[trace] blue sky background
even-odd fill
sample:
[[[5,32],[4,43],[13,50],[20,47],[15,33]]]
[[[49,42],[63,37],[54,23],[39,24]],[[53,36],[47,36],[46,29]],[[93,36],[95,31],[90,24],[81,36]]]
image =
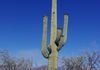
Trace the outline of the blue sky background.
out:
[[[40,65],[38,64],[43,64],[47,63],[44,61],[46,61],[41,54],[40,48],[41,49],[42,30],[43,25],[42,20],[44,15],[47,15],[49,19],[48,24],[48,36],[50,36],[50,29],[51,11],[51,0],[0,0],[0,49],[6,49],[13,55],[17,57],[18,57],[22,56],[26,58],[28,57],[32,57],[35,64]],[[68,38],[67,42],[63,48],[59,53],[60,57],[67,56],[71,56],[80,55],[85,51],[91,51],[96,50],[100,51],[100,1],[98,0],[58,0],[58,26],[63,26],[63,16],[65,12],[68,12],[69,14],[68,34]],[[49,38],[51,37],[48,37],[48,41],[49,43]]]

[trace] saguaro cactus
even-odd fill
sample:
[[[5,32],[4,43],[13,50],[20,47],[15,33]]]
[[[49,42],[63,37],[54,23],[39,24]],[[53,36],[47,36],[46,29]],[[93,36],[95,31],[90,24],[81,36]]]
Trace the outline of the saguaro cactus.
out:
[[[64,28],[63,29],[61,28],[57,28],[57,0],[52,0],[52,13],[51,17],[52,15],[51,22],[51,32],[50,45],[47,47],[46,48],[47,44],[47,29],[48,17],[46,16],[43,17],[43,32],[42,43],[42,47],[41,52],[42,50],[42,54],[47,60],[48,58],[48,70],[57,70],[57,68],[58,54],[59,50],[63,47],[65,42],[66,42],[67,36],[67,32],[68,20],[68,16],[66,13],[64,16]]]

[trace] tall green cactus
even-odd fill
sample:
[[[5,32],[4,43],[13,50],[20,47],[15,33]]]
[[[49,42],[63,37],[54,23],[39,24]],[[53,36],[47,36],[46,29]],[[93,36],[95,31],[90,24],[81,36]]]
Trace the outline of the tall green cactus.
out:
[[[67,36],[67,32],[68,20],[68,16],[66,13],[64,16],[64,26],[63,31],[61,28],[57,28],[57,0],[52,0],[52,11],[51,26],[51,32],[50,45],[47,47],[46,48],[47,44],[47,29],[48,17],[46,16],[43,17],[43,32],[42,43],[42,47],[41,52],[42,50],[42,54],[47,60],[48,58],[48,70],[57,70],[58,58],[58,53],[62,47],[63,47],[65,42],[66,42]]]

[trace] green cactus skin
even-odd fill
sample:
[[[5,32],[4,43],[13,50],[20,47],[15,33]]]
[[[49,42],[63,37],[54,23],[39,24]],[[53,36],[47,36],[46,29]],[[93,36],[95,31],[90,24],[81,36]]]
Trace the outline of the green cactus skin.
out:
[[[41,51],[43,56],[47,59],[48,59],[48,70],[57,70],[58,60],[58,53],[62,47],[63,47],[65,42],[66,42],[67,38],[67,34],[68,24],[68,15],[65,14],[64,17],[64,27],[62,33],[63,31],[63,34],[58,36],[56,35],[58,35],[57,32],[58,30],[60,34],[60,31],[61,33],[60,29],[57,29],[57,7],[56,9],[57,5],[56,2],[57,4],[57,0],[52,0],[52,10],[51,25],[51,32],[50,45],[47,47],[46,48],[47,44],[47,29],[48,17],[46,16],[43,17],[43,32],[42,43],[42,47]]]

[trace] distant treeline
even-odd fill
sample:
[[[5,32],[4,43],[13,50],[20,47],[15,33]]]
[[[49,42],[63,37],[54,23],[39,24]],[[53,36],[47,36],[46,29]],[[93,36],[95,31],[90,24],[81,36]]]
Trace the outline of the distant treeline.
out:
[[[65,58],[65,57],[61,59],[62,63],[60,64],[63,66],[59,67],[58,66],[58,70],[100,70],[100,53],[94,52],[90,53],[86,53],[85,55],[74,57]],[[19,59],[12,57],[14,56],[9,55],[9,52],[7,51],[3,51],[5,50],[1,51],[0,49],[0,70],[47,70],[47,65],[42,66],[40,67],[36,67],[34,68],[33,66],[34,62],[32,60],[28,59],[21,58]]]

